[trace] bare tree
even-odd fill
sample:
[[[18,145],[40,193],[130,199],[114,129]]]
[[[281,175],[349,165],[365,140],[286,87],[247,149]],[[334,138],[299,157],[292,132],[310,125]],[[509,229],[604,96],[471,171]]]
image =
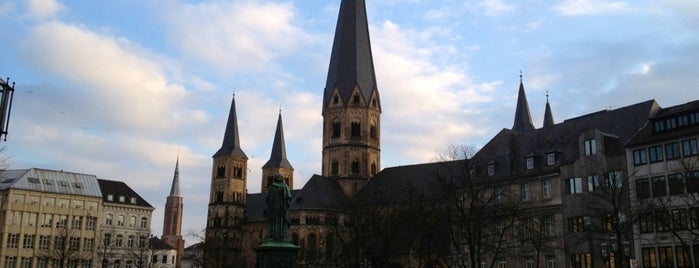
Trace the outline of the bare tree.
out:
[[[80,251],[80,246],[82,238],[79,235],[79,231],[74,229],[68,228],[66,224],[65,227],[56,228],[55,236],[50,236],[40,237],[39,245],[40,249],[36,256],[45,261],[53,262],[52,267],[60,268],[75,267],[81,263],[91,260],[92,255],[86,252]]]

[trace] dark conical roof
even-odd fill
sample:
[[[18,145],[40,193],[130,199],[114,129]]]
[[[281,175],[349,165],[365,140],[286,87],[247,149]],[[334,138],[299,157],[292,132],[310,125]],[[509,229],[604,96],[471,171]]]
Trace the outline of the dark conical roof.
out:
[[[547,101],[546,103],[544,119],[543,123],[543,127],[547,127],[552,126],[555,124],[553,117],[548,99],[547,97]]]
[[[355,86],[358,85],[365,99],[365,103],[369,103],[371,97],[377,87],[370,42],[365,3],[365,0],[342,0],[339,13],[333,45],[326,84],[324,92],[324,108],[327,107],[335,87],[339,90],[342,100],[346,103],[348,102]]]
[[[240,147],[240,143],[239,139],[237,119],[236,114],[235,97],[233,97],[225,131],[224,136],[223,142],[221,147],[212,157],[231,156],[235,156],[247,159],[247,157]]]
[[[531,116],[529,108],[528,103],[524,89],[523,83],[520,75],[520,83],[517,104],[515,116],[514,123],[512,130],[521,131],[526,131],[530,130],[535,129],[532,123]]]
[[[285,143],[283,131],[282,118],[280,112],[278,119],[277,126],[270,158],[267,162],[262,168],[275,167],[282,167],[286,168],[293,169],[290,163],[287,159],[286,154]]]
[[[170,196],[181,196],[180,192],[179,175],[179,156],[178,156],[176,161],[176,165],[174,173],[173,180],[170,193]]]

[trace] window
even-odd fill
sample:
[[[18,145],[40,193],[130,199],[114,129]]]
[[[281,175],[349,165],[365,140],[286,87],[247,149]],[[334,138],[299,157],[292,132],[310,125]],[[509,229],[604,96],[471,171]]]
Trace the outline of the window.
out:
[[[550,166],[555,165],[556,161],[555,153],[548,153],[547,156],[547,165]]]
[[[654,146],[649,148],[649,159],[651,163],[658,162],[663,160],[663,155],[662,146],[660,145],[656,146]]]
[[[20,262],[20,268],[32,268],[32,262],[33,258],[31,257],[21,257]]]
[[[122,234],[118,234],[116,237],[115,244],[115,246],[120,247],[124,246],[123,245],[123,236]]]
[[[225,176],[225,169],[226,171],[225,165],[219,165],[216,170],[216,178],[224,178]]]
[[[605,180],[605,186],[609,189],[620,189],[623,185],[622,171],[611,171],[609,172],[608,172],[606,177]]]
[[[674,267],[674,259],[672,251],[672,247],[659,247],[658,249],[658,253],[659,267]]]
[[[587,177],[588,189],[588,191],[592,192],[593,191],[599,187],[600,185],[599,175],[591,175]]]
[[[94,238],[84,238],[83,247],[83,251],[90,252],[94,251],[93,250],[94,244]]]
[[[556,268],[556,259],[555,255],[546,255],[546,268]]]
[[[80,230],[82,227],[82,216],[73,216],[72,221],[71,228],[73,229]]]
[[[530,256],[525,256],[525,268],[532,268],[536,267],[534,266],[535,262],[534,263],[534,258]]]
[[[54,249],[64,249],[65,247],[65,237],[61,236],[56,236],[55,239]]]
[[[569,231],[571,233],[575,233],[582,232],[584,231],[585,221],[585,217],[581,216],[577,217],[573,217],[568,219]]]
[[[545,215],[542,217],[543,229],[543,233],[545,237],[553,237],[555,233],[554,232],[554,228],[555,220],[553,215]]]
[[[46,250],[50,248],[51,238],[50,236],[42,235],[40,236],[39,237],[39,249]]]
[[[680,149],[678,141],[673,143],[670,143],[665,145],[666,154],[666,158],[667,160],[671,160],[678,159],[680,156]]]
[[[571,255],[570,257],[571,263],[571,267],[574,268],[591,268],[592,266],[592,260],[591,255],[592,254],[588,253],[587,254],[583,254]]]
[[[551,181],[550,179],[546,179],[542,181],[542,194],[543,198],[547,199],[551,198]]]
[[[657,198],[658,197],[663,197],[667,196],[666,181],[666,180],[665,176],[658,176],[656,177],[652,177],[651,181],[652,185],[652,189],[653,197]]]
[[[338,175],[339,171],[339,162],[337,160],[333,160],[331,164],[331,175]]]
[[[372,124],[370,127],[370,138],[375,139],[377,139],[378,135],[377,134],[377,128],[376,126]]]
[[[669,191],[670,195],[677,195],[684,194],[684,186],[683,177],[681,173],[677,173],[675,174],[671,174],[667,176],[668,178]]]
[[[592,140],[586,140],[584,143],[585,151],[585,155],[587,156],[596,155],[597,149],[596,140],[594,139],[590,139]]]
[[[57,215],[56,228],[67,228],[68,222],[68,216],[66,215]]]
[[[78,237],[70,237],[69,240],[69,250],[74,251],[79,251],[80,247],[80,238]]]
[[[533,157],[530,157],[526,158],[526,168],[527,170],[531,170],[534,169],[534,159]]]
[[[686,140],[682,141],[683,151],[683,156],[694,156],[698,154],[697,144],[697,140],[696,139],[692,139],[690,140]]]
[[[27,221],[28,226],[32,227],[36,226],[38,214],[36,213],[28,213],[28,223]]]
[[[521,195],[522,201],[530,201],[531,199],[531,193],[530,188],[528,183],[522,183],[521,186]]]
[[[87,216],[86,219],[86,230],[95,230],[96,224],[96,217],[91,216]]]
[[[359,94],[355,94],[353,97],[353,103],[355,104],[359,104],[360,102],[360,96]]]
[[[108,225],[112,225],[113,223],[113,214],[109,213],[110,214],[106,214],[105,220],[105,224]]]
[[[643,148],[641,149],[633,150],[634,164],[635,165],[639,165],[646,164],[647,162],[647,153],[645,148]]]
[[[17,256],[5,256],[5,262],[4,267],[7,268],[15,268],[16,266],[17,260]]]
[[[639,214],[639,224],[641,233],[651,233],[654,231],[655,227],[655,221],[652,214],[650,213],[643,213]]]
[[[338,104],[339,102],[339,98],[336,94],[334,97],[333,95],[333,104]]]
[[[117,222],[117,226],[124,226],[124,224],[125,216],[123,215],[118,215]]]
[[[49,263],[48,258],[44,257],[38,257],[37,260],[37,264],[36,268],[49,268]]]
[[[148,219],[147,217],[143,217],[142,216],[141,221],[140,227],[143,228],[147,228],[148,226]]]
[[[114,196],[112,194],[108,194],[107,196],[107,200],[110,201],[114,201]]]
[[[136,224],[136,218],[135,216],[131,216],[129,219],[129,227],[134,227]]]
[[[133,235],[129,235],[127,241],[127,247],[130,248],[134,248],[135,244],[134,245],[135,241],[135,236]]]
[[[567,193],[569,194],[573,194],[582,193],[582,179],[580,178],[571,178],[567,180],[568,187],[567,188]]]
[[[352,167],[351,165],[352,174],[356,174],[355,175],[360,173],[360,165],[359,161],[355,159],[355,160],[352,161]]]
[[[675,231],[676,230],[686,230],[689,225],[688,224],[687,210],[685,209],[674,209],[671,211],[672,225]]]
[[[25,234],[24,233],[23,240],[23,248],[28,249],[33,249],[34,247],[35,235]]]
[[[332,123],[332,134],[331,138],[339,138],[341,135],[341,123],[338,119],[334,119]]]
[[[691,208],[689,214],[689,220],[690,228],[695,229],[699,229],[699,208],[694,207],[696,208]]]
[[[495,165],[493,164],[489,164],[487,167],[487,172],[488,176],[494,176],[495,174]]]
[[[358,138],[356,137],[361,137],[361,124],[358,122],[352,122],[351,125],[351,137]]]
[[[654,131],[656,132],[660,132],[665,130],[665,128],[664,121],[655,121],[654,124]]]
[[[640,200],[650,198],[650,188],[649,179],[647,178],[643,178],[641,179],[637,179],[636,182],[636,191],[637,199]]]

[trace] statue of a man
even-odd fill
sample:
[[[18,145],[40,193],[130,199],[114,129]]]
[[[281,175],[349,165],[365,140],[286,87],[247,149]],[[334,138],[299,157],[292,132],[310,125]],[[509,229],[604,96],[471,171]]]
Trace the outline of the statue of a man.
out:
[[[278,174],[273,176],[273,183],[268,188],[266,200],[267,204],[268,235],[266,239],[278,241],[290,241],[288,232],[289,226],[289,216],[288,211],[290,206],[291,196],[291,192],[288,186],[284,181],[282,175]]]

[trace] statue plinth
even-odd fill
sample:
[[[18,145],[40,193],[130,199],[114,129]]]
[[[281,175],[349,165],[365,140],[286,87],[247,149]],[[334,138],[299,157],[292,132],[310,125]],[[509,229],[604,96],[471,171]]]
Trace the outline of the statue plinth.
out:
[[[277,268],[282,267],[287,268],[291,268],[295,267],[299,248],[289,241],[264,240],[260,246],[256,248],[257,256],[257,268]]]

